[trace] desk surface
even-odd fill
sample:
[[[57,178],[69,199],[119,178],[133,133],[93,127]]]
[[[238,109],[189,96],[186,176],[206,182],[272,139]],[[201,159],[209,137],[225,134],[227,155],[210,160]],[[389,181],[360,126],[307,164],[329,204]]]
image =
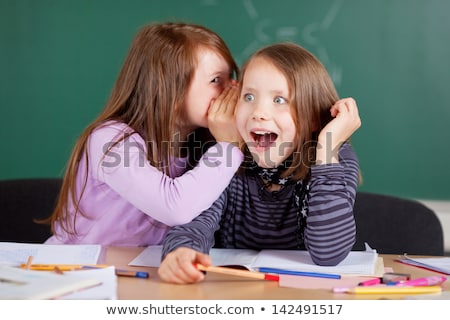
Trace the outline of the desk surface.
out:
[[[277,282],[268,281],[250,280],[216,274],[208,274],[204,281],[196,284],[180,285],[165,283],[159,279],[156,268],[138,267],[131,267],[127,264],[141,252],[144,248],[111,247],[106,249],[105,256],[105,263],[114,265],[118,268],[123,268],[148,271],[150,275],[149,279],[145,279],[122,277],[118,277],[118,298],[124,300],[177,300],[181,299],[190,300],[281,300],[301,299],[314,300],[320,299],[329,300],[336,299],[340,300],[349,299],[378,299],[382,298],[397,299],[404,299],[403,295],[369,295],[335,294],[328,290],[309,290],[279,287]],[[394,272],[411,274],[412,278],[422,277],[439,274],[434,272],[410,266],[394,261],[397,255],[380,255],[384,260],[385,267],[391,267]],[[443,286],[444,291],[450,291],[450,281],[446,281]]]

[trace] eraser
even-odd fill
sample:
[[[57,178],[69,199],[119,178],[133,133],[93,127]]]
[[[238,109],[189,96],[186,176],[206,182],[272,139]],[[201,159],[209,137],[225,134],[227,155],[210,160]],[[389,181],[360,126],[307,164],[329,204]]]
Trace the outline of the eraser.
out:
[[[410,274],[398,273],[392,272],[388,272],[390,273],[385,273],[383,274],[382,283],[386,284],[389,283],[393,283],[410,280]]]

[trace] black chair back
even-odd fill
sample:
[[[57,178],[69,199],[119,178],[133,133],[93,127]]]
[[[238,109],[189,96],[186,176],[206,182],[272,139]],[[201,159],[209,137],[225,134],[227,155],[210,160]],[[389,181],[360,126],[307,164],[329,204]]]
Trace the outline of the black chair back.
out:
[[[33,179],[24,179],[4,180],[0,181],[0,241],[35,243],[42,243],[51,235],[50,226],[36,223],[34,219],[42,219],[50,216],[55,206],[62,182],[61,178],[37,178]]]
[[[444,255],[444,249],[443,230],[440,221],[434,211],[418,201],[391,196],[372,193],[358,192],[355,203],[354,211],[357,229],[356,243],[353,250],[363,250],[365,242],[379,253],[384,254],[433,255],[438,256]]]

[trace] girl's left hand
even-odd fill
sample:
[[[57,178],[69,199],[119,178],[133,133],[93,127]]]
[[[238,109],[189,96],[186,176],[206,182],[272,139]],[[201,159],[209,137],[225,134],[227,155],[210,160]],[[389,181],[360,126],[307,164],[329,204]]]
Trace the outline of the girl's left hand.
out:
[[[339,100],[331,107],[330,111],[334,119],[325,126],[320,133],[318,139],[318,147],[316,157],[316,162],[322,163],[334,163],[338,162],[338,157],[331,155],[327,151],[337,151],[343,143],[350,138],[350,137],[361,125],[361,120],[359,116],[358,109],[356,102],[353,98],[345,98],[340,100]]]

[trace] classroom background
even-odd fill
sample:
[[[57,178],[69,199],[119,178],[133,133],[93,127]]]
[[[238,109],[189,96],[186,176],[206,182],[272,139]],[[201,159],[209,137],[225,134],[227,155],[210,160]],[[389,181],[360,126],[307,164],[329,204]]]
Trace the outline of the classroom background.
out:
[[[319,1],[297,0],[151,0],[99,0],[95,1],[43,0],[0,0],[0,80],[1,136],[0,179],[39,177],[62,177],[72,147],[79,134],[96,116],[104,106],[131,42],[139,28],[151,22],[174,21],[194,22],[211,28],[223,37],[240,65],[254,51],[262,46],[278,41],[294,41],[314,53],[324,64],[331,75],[341,97],[353,96],[357,101],[362,119],[362,126],[351,139],[359,158],[363,180],[360,190],[422,200],[435,210],[445,227],[450,225],[450,150],[448,146],[450,115],[450,19],[450,0],[323,0]]]

